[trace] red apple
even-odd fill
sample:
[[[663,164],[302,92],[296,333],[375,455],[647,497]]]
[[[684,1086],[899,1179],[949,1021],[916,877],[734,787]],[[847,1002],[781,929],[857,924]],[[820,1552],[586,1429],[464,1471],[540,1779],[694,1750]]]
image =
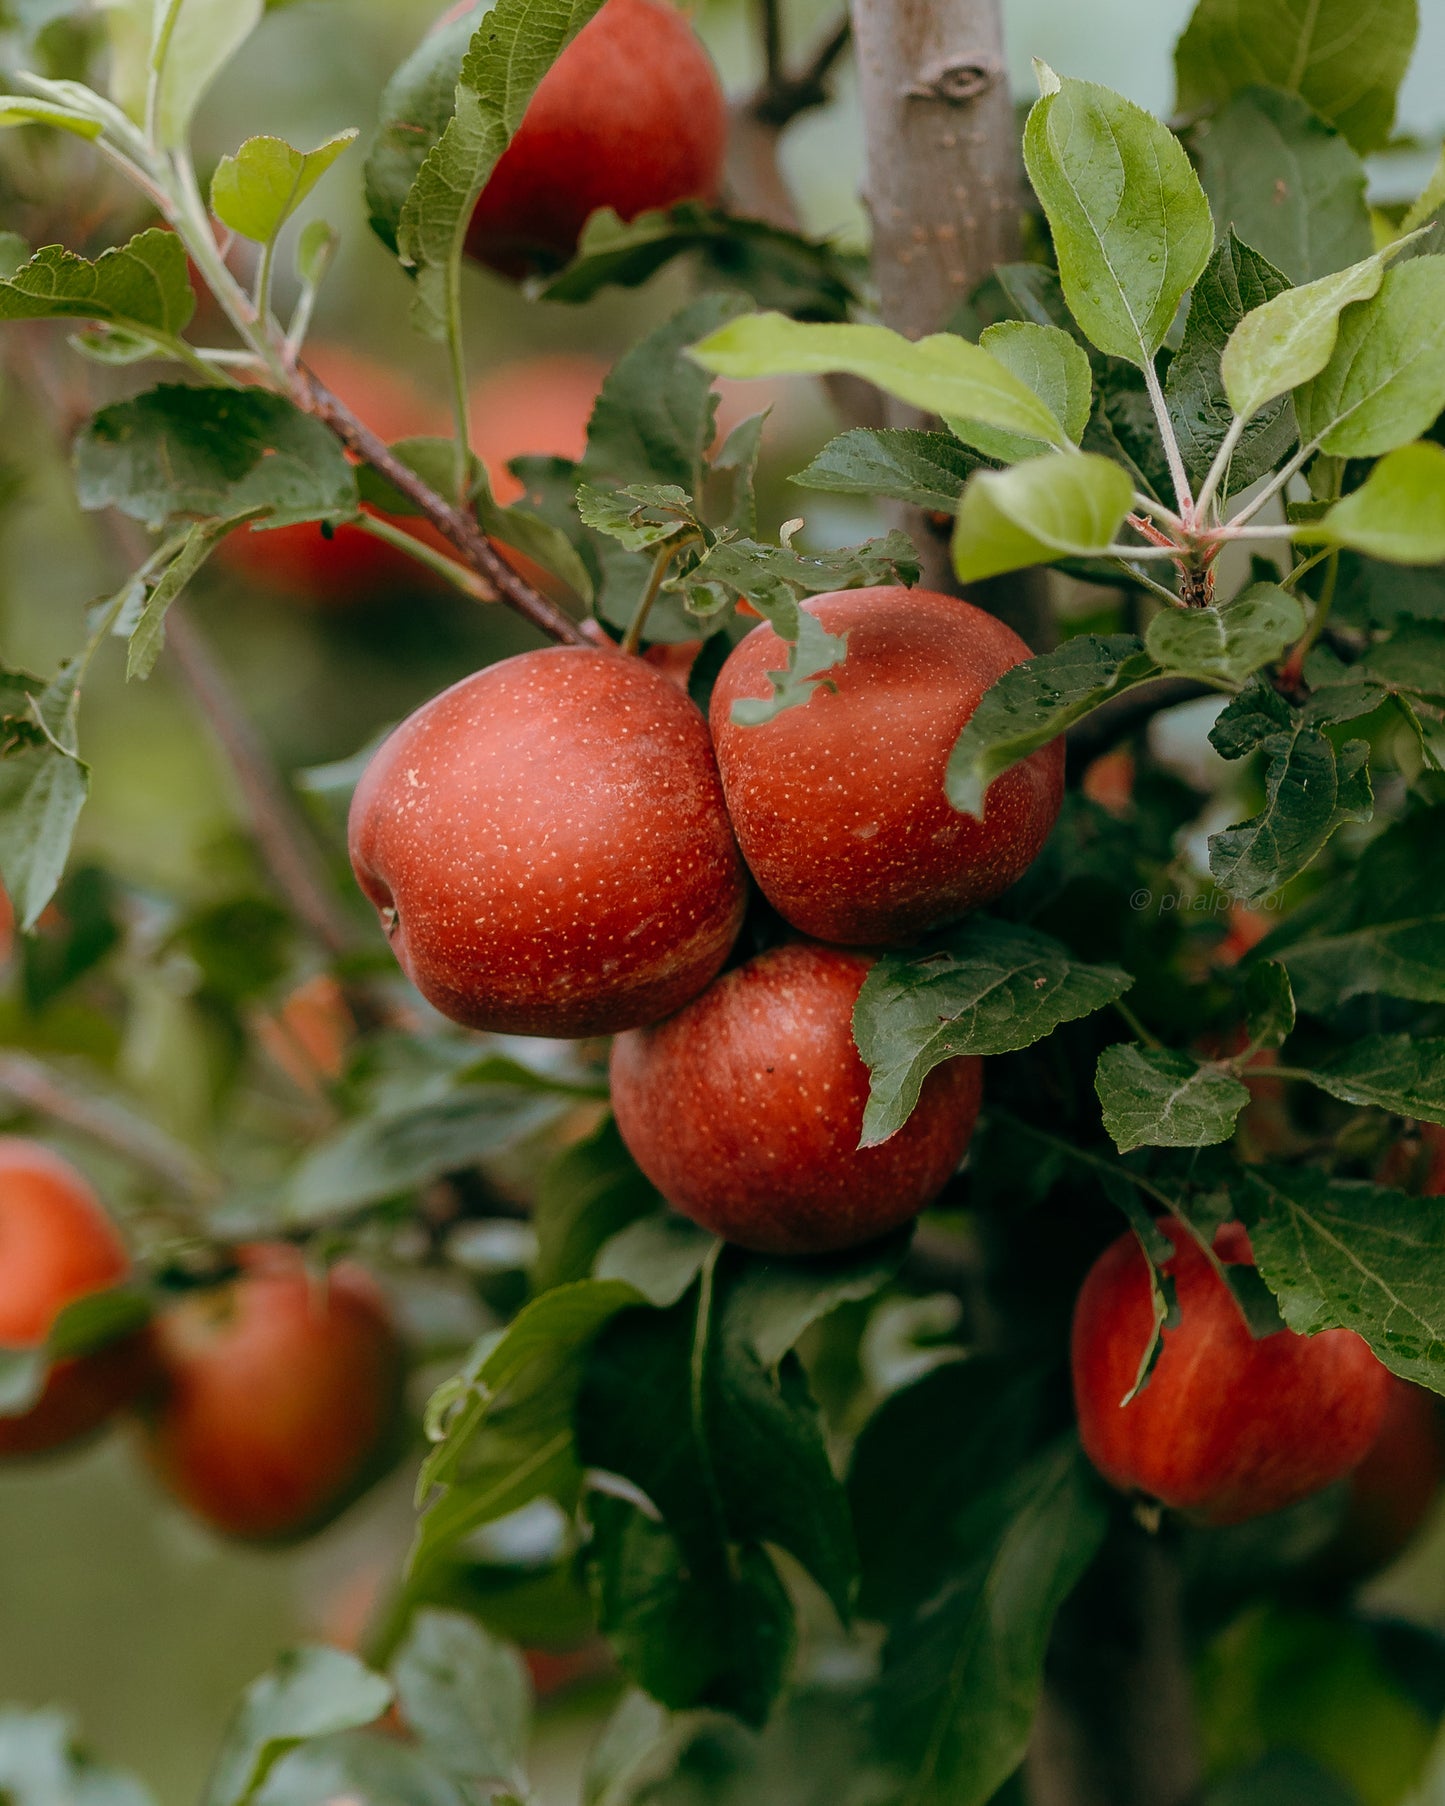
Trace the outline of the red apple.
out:
[[[1392,1376],[1382,1428],[1366,1456],[1349,1477],[1345,1518],[1324,1559],[1334,1572],[1361,1578],[1387,1566],[1407,1547],[1430,1514],[1445,1478],[1445,1430],[1438,1397],[1425,1389]]]
[[[1080,788],[1088,799],[1115,816],[1125,817],[1132,807],[1136,774],[1136,762],[1133,752],[1127,748],[1115,748],[1094,758],[1083,772]]]
[[[870,1079],[853,1040],[852,1011],[872,960],[861,954],[801,942],[765,952],[721,977],[679,1015],[616,1039],[611,1058],[612,1100],[619,1130],[642,1170],[674,1207],[704,1227],[744,1247],[768,1253],[814,1254],[865,1244],[904,1223],[938,1195],[966,1151],[979,1109],[982,1067],[976,1057],[951,1060],[928,1075],[918,1107],[903,1128],[878,1147],[858,1148]]]
[[[1291,1505],[1345,1476],[1369,1454],[1384,1420],[1392,1378],[1361,1338],[1339,1328],[1308,1337],[1286,1330],[1254,1340],[1231,1293],[1191,1234],[1175,1219],[1158,1221],[1176,1251],[1165,1269],[1175,1280],[1180,1320],[1177,1328],[1163,1330],[1163,1349],[1145,1389],[1126,1404],[1154,1327],[1147,1260],[1132,1232],[1106,1248],[1087,1276],[1077,1302],[1072,1339],[1074,1390],[1083,1447],[1102,1475],[1122,1491],[1145,1496],[1215,1526],[1235,1523]],[[1233,1223],[1221,1229],[1213,1246],[1224,1264],[1253,1264],[1246,1230]]]
[[[317,522],[274,528],[241,529],[223,540],[217,554],[228,568],[265,589],[319,606],[339,606],[423,587],[438,581],[403,552],[374,539],[357,526],[341,525],[328,535]],[[387,443],[414,436],[451,436],[453,426],[445,409],[418,393],[404,376],[364,354],[318,342],[307,346],[304,360],[322,382]],[[394,522],[435,548],[450,550],[426,521],[407,515]]]
[[[741,926],[745,879],[726,813],[705,720],[674,684],[642,660],[608,649],[554,648],[509,658],[456,684],[408,718],[379,749],[354,794],[349,849],[359,885],[377,908],[399,961],[425,998],[451,1019],[478,1028],[555,1037],[608,1033],[652,1022],[694,998],[722,966]]]
[[[130,1260],[119,1234],[87,1181],[71,1164],[37,1143],[15,1136],[0,1137],[0,1347],[24,1350],[42,1347],[62,1309],[80,1299],[119,1284],[130,1272]],[[92,1433],[136,1395],[149,1373],[148,1338],[129,1336],[85,1355],[53,1363],[39,1400],[24,1415],[0,1418],[0,1456],[46,1452]]]
[[[782,669],[787,650],[769,624],[756,628],[733,649],[712,692],[711,721],[725,796],[744,857],[770,903],[798,930],[824,940],[859,945],[906,941],[994,898],[1020,877],[1038,855],[1057,817],[1063,795],[1064,747],[1058,739],[993,781],[982,823],[950,807],[943,787],[952,746],[984,693],[1001,674],[1031,656],[1025,643],[997,619],[957,598],[926,591],[876,587],[825,595],[805,604],[830,633],[848,635],[847,661],[806,702],[759,726],[740,726],[732,720],[733,703],[770,694],[767,672]]]
[[[712,62],[684,15],[666,0],[608,0],[547,72],[480,197],[466,237],[468,254],[511,277],[560,266],[572,258],[589,215],[609,207],[626,220],[688,200],[711,201],[719,191],[728,133],[727,105]]]
[[[241,1276],[217,1288],[194,1293],[158,1318],[155,1337],[165,1383],[145,1428],[149,1458],[169,1491],[195,1515],[225,1535],[268,1542],[305,1533],[330,1520],[372,1476],[387,1448],[399,1406],[402,1365],[401,1349],[383,1299],[371,1278],[357,1266],[342,1262],[323,1277],[309,1273],[296,1250],[269,1243],[241,1251]]]

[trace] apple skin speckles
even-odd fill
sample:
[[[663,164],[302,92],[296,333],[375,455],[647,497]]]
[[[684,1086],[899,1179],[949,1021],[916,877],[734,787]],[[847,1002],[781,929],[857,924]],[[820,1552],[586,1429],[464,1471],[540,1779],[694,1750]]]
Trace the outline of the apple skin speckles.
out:
[[[730,653],[712,694],[711,722],[724,789],[743,855],[767,898],[794,928],[819,940],[861,946],[904,943],[995,898],[1020,878],[1040,852],[1060,811],[1065,749],[1059,739],[997,778],[988,790],[982,823],[951,808],[944,791],[944,774],[954,743],[984,693],[999,676],[1031,655],[1025,642],[994,617],[953,596],[893,587],[837,592],[803,604],[833,634],[848,634],[847,662],[803,704],[756,726],[737,726],[730,717],[735,700],[769,695],[768,671],[781,669],[787,650],[768,624],[755,629]]]
[[[741,926],[746,879],[728,821],[705,720],[690,699],[645,661],[610,650],[555,648],[518,655],[464,679],[408,718],[378,750],[355,793],[349,827],[350,856],[359,884],[376,908],[402,966],[429,1002],[453,1020],[479,1029],[563,1037],[612,1033],[656,1020],[694,998],[723,965]]]
[[[867,956],[829,946],[795,943],[767,952],[728,972],[676,1017],[616,1039],[610,1064],[613,1104],[619,1130],[642,1170],[674,1208],[731,1242],[764,1253],[805,1255],[864,1245],[909,1220],[938,1194],[963,1158],[979,1111],[982,1062],[969,1056],[944,1063],[928,1075],[918,1106],[903,1129],[878,1147],[858,1149],[870,1079],[852,1038],[852,1011],[871,961]]]

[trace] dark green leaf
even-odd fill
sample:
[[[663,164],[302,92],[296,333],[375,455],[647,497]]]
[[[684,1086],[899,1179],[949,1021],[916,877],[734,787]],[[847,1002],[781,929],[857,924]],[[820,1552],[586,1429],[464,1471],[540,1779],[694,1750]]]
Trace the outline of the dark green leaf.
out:
[[[1217,684],[1239,684],[1262,667],[1275,662],[1305,631],[1305,616],[1299,601],[1276,584],[1260,583],[1251,586],[1224,608],[1168,609],[1153,617],[1146,634],[1146,649],[1164,673],[1193,677]]]
[[[908,1766],[898,1806],[984,1806],[1023,1761],[1042,1687],[1044,1660],[1054,1616],[1087,1569],[1102,1542],[1108,1519],[1107,1504],[1077,1450],[1067,1445],[1044,1453],[978,1513],[993,1520],[969,1569],[952,1581],[909,1627],[895,1633],[886,1652],[882,1704],[885,1740]]]
[[[1104,1125],[1122,1154],[1142,1146],[1201,1147],[1229,1140],[1239,1111],[1249,1102],[1250,1093],[1241,1082],[1224,1071],[1182,1054],[1130,1044],[1115,1044],[1100,1055],[1094,1082],[1102,1108]]]
[[[949,434],[909,430],[855,428],[833,439],[793,481],[802,487],[836,493],[879,496],[933,511],[953,512],[967,477],[981,464],[978,457]]]
[[[1249,88],[1233,97],[1219,113],[1196,128],[1202,178],[1221,230],[1231,230],[1295,284],[1307,283],[1359,262],[1374,249],[1366,191],[1365,166],[1349,144],[1298,98],[1272,88]]]
[[[1196,484],[1207,474],[1235,417],[1224,392],[1220,355],[1242,317],[1288,287],[1286,279],[1263,257],[1237,238],[1230,228],[1194,289],[1182,343],[1171,361],[1166,382],[1166,396],[1187,471]],[[1288,397],[1280,397],[1252,422],[1233,458],[1224,493],[1245,489],[1274,466],[1293,445],[1296,435]]]
[[[232,517],[263,510],[273,526],[315,519],[339,519],[357,511],[356,476],[333,433],[280,396],[262,391],[240,392],[164,385],[99,412],[80,435],[76,448],[77,491],[83,508],[113,507],[157,530],[174,516]]]
[[[365,169],[365,191],[372,227],[391,251],[397,249],[397,234],[406,198],[426,158],[453,117],[457,82],[463,58],[482,13],[480,5],[436,25],[390,79],[380,99],[378,129],[368,151]]]
[[[928,1073],[945,1060],[962,1055],[990,1056],[1019,1050],[1043,1038],[1062,1023],[1085,1016],[1123,995],[1133,981],[1123,969],[1079,963],[1060,943],[1030,929],[976,916],[945,935],[925,952],[886,953],[867,975],[854,1012],[854,1036],[872,1078],[861,1146],[883,1142],[909,1119]]]
[[[946,778],[947,795],[955,808],[982,818],[986,792],[993,779],[1054,738],[1112,696],[1159,674],[1139,638],[1129,635],[1078,635],[1064,642],[1057,650],[1035,657],[1010,670],[985,693],[952,751]]]
[[[521,121],[533,93],[557,57],[598,10],[603,0],[497,0],[482,18],[470,15],[474,29],[458,73],[453,114],[425,157],[406,196],[395,232],[400,257],[416,271],[416,290],[412,312],[413,323],[428,336],[442,339],[453,326],[458,299],[456,280],[465,237],[478,197]]]
[[[1258,1268],[1278,1300],[1288,1327],[1308,1335],[1330,1327],[1346,1327],[1363,1336],[1390,1371],[1437,1391],[1445,1391],[1445,1200],[1411,1197],[1356,1180],[1336,1179],[1310,1168],[1268,1169],[1247,1170],[1242,1203]]]
[[[893,1623],[919,1608],[937,1591],[942,1577],[956,1570],[965,1547],[959,1524],[970,1503],[1006,1481],[1036,1438],[1041,1411],[1040,1374],[981,1357],[947,1361],[883,1402],[862,1429],[849,1466],[848,1487],[861,1561],[860,1610],[868,1617]],[[948,1435],[940,1439],[938,1426],[947,1424]]]
[[[1247,1035],[1251,1043],[1266,1048],[1280,1047],[1294,1029],[1296,1018],[1296,1006],[1287,968],[1276,960],[1262,959],[1252,964],[1247,971],[1243,991]]]
[[[230,1726],[204,1795],[204,1806],[247,1806],[278,1762],[290,1750],[309,1739],[371,1723],[392,1703],[392,1686],[348,1653],[319,1645],[287,1652],[269,1673],[250,1685]]]
[[[0,874],[22,931],[30,932],[53,896],[65,866],[76,824],[89,790],[89,769],[74,753],[74,724],[79,668],[67,666],[48,687],[22,674],[0,672]]]
[[[626,224],[609,210],[602,210],[589,221],[575,260],[542,290],[544,300],[584,303],[609,286],[637,287],[678,257],[702,251],[708,264],[728,286],[747,292],[758,306],[779,308],[796,318],[842,321],[856,295],[856,274],[849,260],[829,241],[810,239],[760,219],[737,217],[690,201],[665,212],[644,213]]]
[[[636,1166],[609,1116],[593,1135],[561,1152],[543,1174],[534,1215],[539,1247],[533,1282],[540,1293],[561,1283],[587,1278],[598,1251],[611,1237],[637,1219],[657,1213],[664,1203]]]
[[[1310,1071],[1313,1082],[1332,1095],[1348,1103],[1389,1110],[1399,1115],[1445,1124],[1445,1041],[1438,1037],[1399,1034],[1367,1036],[1352,1045],[1345,1053]]]
[[[1265,944],[1264,952],[1286,964],[1302,1007],[1320,1014],[1358,994],[1375,992],[1419,1002],[1445,1003],[1445,822],[1438,811],[1426,811],[1390,828],[1370,845],[1366,859],[1286,918]]]
[[[145,332],[147,328],[171,337],[181,334],[196,308],[184,247],[177,233],[153,227],[135,236],[126,245],[104,252],[94,264],[56,245],[44,247],[0,285],[0,321],[65,317],[92,320]]]
[[[555,1100],[526,1088],[466,1087],[401,1111],[367,1116],[352,1122],[312,1147],[291,1172],[283,1194],[286,1217],[293,1223],[316,1223],[407,1192],[447,1172],[463,1169],[536,1129],[552,1118],[558,1107]]]
[[[170,608],[222,539],[241,524],[235,517],[197,523],[191,530],[180,549],[150,587],[145,605],[129,638],[126,673],[128,678],[146,679],[151,673],[165,644],[165,620]]]
[[[1418,28],[1417,0],[1315,0],[1303,7],[1286,0],[1258,0],[1245,16],[1231,0],[1200,0],[1176,49],[1179,106],[1186,111],[1201,111],[1256,83],[1298,95],[1342,131],[1361,152],[1379,149],[1390,135],[1398,89],[1408,67]]]

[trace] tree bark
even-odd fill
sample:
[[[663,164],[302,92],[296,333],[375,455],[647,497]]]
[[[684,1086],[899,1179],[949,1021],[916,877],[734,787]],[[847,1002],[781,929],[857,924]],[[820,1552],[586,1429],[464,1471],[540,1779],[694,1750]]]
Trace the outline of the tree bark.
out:
[[[1121,1521],[1078,1591],[1060,1613],[1050,1651],[1047,1685],[1025,1770],[1029,1806],[1184,1806],[1197,1796],[1201,1780],[1200,1754],[1181,1611],[1180,1580],[1173,1554],[1164,1539]]]
[[[999,0],[850,0],[866,141],[866,201],[872,218],[874,268],[884,322],[912,339],[943,330],[959,307],[998,265],[1019,258],[1022,187],[1018,134],[1004,63]],[[1006,620],[1038,651],[1051,642],[1045,578],[1037,572],[970,588],[970,598]],[[899,521],[921,551],[925,586],[954,589],[948,533],[921,511],[905,510]],[[914,410],[890,405],[890,425],[916,427],[925,422]]]

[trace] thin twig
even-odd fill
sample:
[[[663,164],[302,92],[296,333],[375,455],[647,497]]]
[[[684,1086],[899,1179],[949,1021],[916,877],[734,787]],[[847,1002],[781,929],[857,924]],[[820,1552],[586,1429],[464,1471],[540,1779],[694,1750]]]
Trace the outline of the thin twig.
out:
[[[39,1114],[70,1127],[151,1172],[194,1203],[211,1204],[219,1195],[220,1183],[188,1148],[118,1103],[98,1095],[31,1056],[14,1050],[0,1053],[0,1090]]]
[[[785,81],[783,59],[781,16],[781,0],[760,0],[760,21],[762,34],[766,83],[769,90],[774,90]]]
[[[779,130],[804,112],[826,104],[830,98],[828,77],[851,42],[852,19],[845,13],[821,41],[806,66],[794,77],[780,67],[775,73],[770,71],[768,78],[752,104],[752,111],[759,120]]]
[[[419,508],[498,597],[555,642],[571,645],[589,644],[577,623],[501,558],[468,510],[449,504],[394,454],[389,447],[303,365],[298,365],[292,397],[307,411],[327,424],[350,450],[363,459]]]
[[[338,904],[308,827],[259,735],[241,708],[225,676],[193,620],[177,608],[167,620],[167,646],[235,776],[249,822],[263,860],[293,911],[330,953],[339,957],[353,950],[358,942],[350,920]]]

